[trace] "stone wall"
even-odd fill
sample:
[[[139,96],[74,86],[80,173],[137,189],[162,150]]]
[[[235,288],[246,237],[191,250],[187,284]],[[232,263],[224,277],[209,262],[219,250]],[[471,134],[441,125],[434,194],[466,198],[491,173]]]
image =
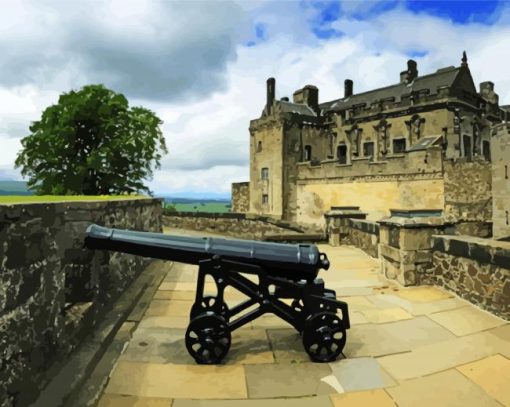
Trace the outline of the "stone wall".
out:
[[[290,231],[298,233],[307,232],[316,232],[319,230],[313,229],[306,229],[298,225],[288,222],[280,221],[274,218],[237,213],[203,213],[179,212],[173,213],[164,211],[163,222],[164,226],[170,229],[170,234],[172,228],[185,229],[222,234],[242,239],[251,239],[260,240],[267,236],[277,234],[288,234]]]
[[[510,238],[510,123],[505,123],[498,126],[494,127],[491,142],[492,170],[492,186],[493,208],[493,234],[494,238]]]
[[[231,211],[237,213],[244,213],[249,212],[250,197],[249,192],[249,182],[241,182],[237,183],[232,183],[232,207]]]
[[[454,292],[463,298],[505,319],[510,321],[510,243],[465,236],[442,235],[433,237],[433,265],[421,278],[421,284],[432,284],[443,287]]]
[[[154,199],[133,199],[131,200],[46,203],[0,205],[0,257],[1,261],[0,312],[0,406],[24,406],[33,401],[45,383],[43,372],[57,359],[61,360],[75,347],[80,335],[94,323],[104,310],[144,268],[149,263],[148,259],[117,253],[93,252],[83,247],[85,228],[92,223],[110,227],[161,232],[161,201]]]
[[[342,238],[342,244],[352,245],[361,249],[371,256],[377,258],[378,256],[379,232],[379,225],[375,222],[359,219],[349,219],[348,222],[349,226],[347,229],[347,235]]]
[[[492,192],[491,169],[491,163],[480,159],[476,159],[470,163],[464,158],[454,160],[445,160],[444,165],[444,198],[445,204],[443,213],[445,221],[457,223],[466,222],[491,222],[492,218],[492,203],[491,196]]]

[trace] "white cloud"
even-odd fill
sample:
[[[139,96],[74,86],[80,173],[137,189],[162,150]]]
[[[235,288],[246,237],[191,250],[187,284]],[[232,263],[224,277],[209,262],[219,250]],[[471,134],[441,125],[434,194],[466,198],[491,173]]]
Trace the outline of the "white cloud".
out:
[[[510,31],[508,13],[502,13],[493,26],[475,24],[461,25],[431,16],[414,14],[399,8],[364,21],[343,17],[330,26],[344,33],[342,37],[320,41],[312,35],[308,22],[312,11],[302,9],[299,2],[250,2],[238,1],[237,5],[244,8],[244,15],[250,23],[242,27],[245,32],[230,49],[235,58],[229,60],[221,70],[224,80],[221,85],[195,99],[150,97],[146,94],[137,98],[130,97],[131,104],[148,106],[164,120],[163,128],[170,154],[162,160],[163,169],[155,172],[154,180],[148,184],[156,192],[178,192],[189,191],[230,194],[231,182],[247,181],[249,177],[249,120],[259,117],[265,102],[265,80],[271,76],[275,77],[277,97],[290,96],[296,90],[307,84],[319,86],[321,102],[343,97],[343,79],[353,79],[355,93],[397,83],[411,51],[425,52],[424,57],[416,57],[420,74],[427,74],[449,65],[459,66],[463,49],[467,49],[471,71],[476,84],[487,79],[494,82],[502,104],[510,104],[510,80],[507,70],[510,59]],[[2,123],[30,121],[38,118],[42,109],[55,101],[58,94],[69,89],[37,82],[25,91],[20,88],[0,90],[0,165],[14,161],[14,142],[20,138]],[[147,21],[154,17],[152,10],[133,10],[126,6],[125,15],[108,25],[98,17],[86,24],[89,33],[99,33],[115,43],[116,37],[128,28],[158,41],[158,33],[151,31],[151,24],[137,23],[133,16],[143,14],[139,21]],[[194,24],[178,25],[182,38],[191,36],[199,48],[204,38],[215,34],[217,27],[209,34],[207,27],[196,28],[201,21],[201,10],[191,10],[186,18]],[[253,27],[257,23],[266,24],[267,38],[251,48],[244,43],[254,38]],[[134,41],[129,50],[135,55],[147,56],[151,53],[141,52],[135,37],[128,37]],[[79,69],[72,73],[63,72],[62,83],[72,83],[72,75],[84,75]],[[225,19],[235,18],[217,12]],[[112,61],[110,68],[117,66]]]

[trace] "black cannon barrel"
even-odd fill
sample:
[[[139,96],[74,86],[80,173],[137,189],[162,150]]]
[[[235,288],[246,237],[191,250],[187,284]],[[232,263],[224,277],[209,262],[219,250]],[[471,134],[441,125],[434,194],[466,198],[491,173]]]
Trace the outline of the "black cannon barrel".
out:
[[[222,238],[177,236],[159,233],[141,232],[101,227],[93,224],[88,227],[86,233],[85,246],[91,249],[109,250],[155,258],[193,264],[198,264],[202,260],[209,259],[216,255],[223,259],[261,266],[273,275],[296,280],[304,279],[309,280],[315,278],[320,268],[329,269],[329,262],[325,253],[320,253],[317,247],[312,244],[286,244]]]

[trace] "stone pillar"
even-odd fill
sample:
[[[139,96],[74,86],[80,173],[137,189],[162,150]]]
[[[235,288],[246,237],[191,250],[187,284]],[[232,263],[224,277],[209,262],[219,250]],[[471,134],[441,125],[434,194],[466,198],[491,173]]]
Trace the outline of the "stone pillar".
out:
[[[404,286],[417,285],[420,281],[420,275],[432,266],[432,235],[442,234],[445,224],[442,215],[442,210],[438,209],[408,210],[402,210],[390,209],[390,217],[378,221],[380,228],[380,235],[379,252],[381,263],[381,271],[389,280],[395,280]]]
[[[366,219],[367,214],[359,210],[359,206],[334,206],[327,212],[324,215],[326,219],[326,232],[331,246],[339,246],[343,240],[345,245],[345,239],[348,235],[349,221],[350,218],[359,219]]]

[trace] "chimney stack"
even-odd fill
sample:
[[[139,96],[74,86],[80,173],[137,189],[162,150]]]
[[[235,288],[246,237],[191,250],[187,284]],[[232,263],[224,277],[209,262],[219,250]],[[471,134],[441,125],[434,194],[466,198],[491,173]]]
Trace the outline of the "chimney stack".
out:
[[[407,61],[407,70],[400,73],[400,83],[408,83],[412,82],[418,75],[417,64],[417,62],[411,59]]]
[[[275,79],[270,77],[267,81],[267,97],[266,106],[267,114],[271,114],[272,106],[275,99]]]
[[[344,82],[344,98],[348,98],[348,97],[352,96],[353,92],[353,81],[349,79],[346,79]]]

